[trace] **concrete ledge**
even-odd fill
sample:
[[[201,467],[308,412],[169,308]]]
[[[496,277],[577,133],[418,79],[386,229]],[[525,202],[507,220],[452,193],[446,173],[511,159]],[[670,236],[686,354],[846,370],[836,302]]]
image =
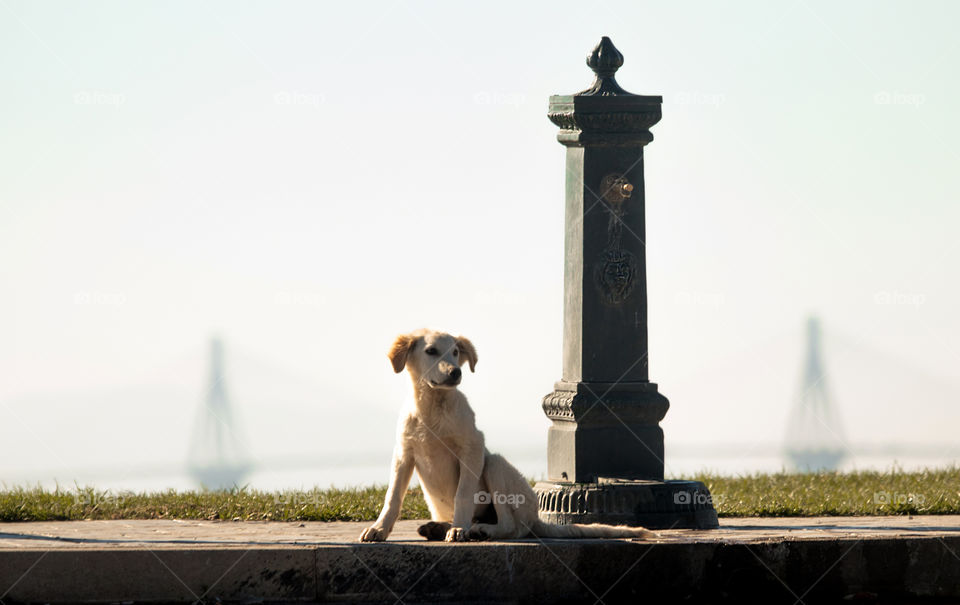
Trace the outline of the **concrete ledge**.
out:
[[[365,524],[319,523],[94,522],[0,524],[0,598],[4,603],[29,602],[71,603],[80,602],[311,601],[543,601],[662,602],[682,599],[715,602],[818,602],[839,600],[852,595],[891,602],[960,598],[960,517],[878,517],[870,518],[770,519],[725,519],[719,531],[672,530],[656,542],[560,540],[457,544],[430,543],[414,538],[417,522],[401,522],[392,541],[378,545],[352,542]]]
[[[313,600],[317,596],[315,548],[283,549],[258,547],[254,549],[172,549],[156,550],[134,549],[80,549],[41,551],[0,551],[0,585],[10,588],[3,602],[73,603],[78,602],[110,603],[132,602],[187,602],[262,598],[280,601]]]

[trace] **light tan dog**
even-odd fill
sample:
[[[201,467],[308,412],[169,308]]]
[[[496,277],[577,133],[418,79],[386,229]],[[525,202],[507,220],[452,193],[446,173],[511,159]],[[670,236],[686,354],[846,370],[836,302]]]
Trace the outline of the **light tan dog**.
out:
[[[655,533],[642,528],[601,525],[555,525],[541,522],[538,515],[536,494],[521,473],[503,458],[486,450],[483,435],[476,427],[475,416],[464,395],[457,389],[462,377],[460,366],[467,362],[472,373],[477,363],[477,351],[468,339],[434,331],[421,330],[397,337],[388,355],[397,374],[407,369],[413,381],[414,397],[412,405],[401,413],[393,458],[392,475],[382,511],[375,523],[361,534],[360,541],[384,541],[393,529],[412,476],[416,470],[433,520],[419,528],[420,534],[430,539],[451,541],[523,538],[531,535],[544,538],[655,537]]]

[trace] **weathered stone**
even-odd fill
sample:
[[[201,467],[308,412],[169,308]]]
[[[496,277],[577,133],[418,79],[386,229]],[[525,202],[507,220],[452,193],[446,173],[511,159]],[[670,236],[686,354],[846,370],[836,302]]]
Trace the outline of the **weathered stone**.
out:
[[[367,523],[142,521],[0,523],[0,593],[4,603],[108,603],[125,602],[184,603],[319,602],[323,601],[388,602],[578,602],[631,603],[642,602],[818,603],[873,596],[869,602],[956,602],[960,595],[960,516],[725,519],[719,531],[663,530],[657,540],[523,540],[504,542],[430,543],[417,536],[418,521],[400,521],[387,543],[358,544],[355,540]],[[565,493],[569,511],[581,510],[598,492]],[[606,506],[623,511],[622,491],[599,494]]]

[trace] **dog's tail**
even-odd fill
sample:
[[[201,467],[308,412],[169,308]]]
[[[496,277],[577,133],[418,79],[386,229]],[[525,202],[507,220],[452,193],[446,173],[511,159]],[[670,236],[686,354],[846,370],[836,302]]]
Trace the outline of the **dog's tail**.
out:
[[[539,538],[630,538],[651,539],[660,537],[657,533],[641,527],[617,526],[598,524],[551,524],[538,520],[530,528],[533,535]]]

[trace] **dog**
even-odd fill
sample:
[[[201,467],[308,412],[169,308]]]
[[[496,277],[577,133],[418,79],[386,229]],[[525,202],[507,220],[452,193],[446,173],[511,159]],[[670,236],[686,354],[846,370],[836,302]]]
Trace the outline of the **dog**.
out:
[[[483,433],[476,428],[475,415],[463,393],[458,390],[464,363],[474,372],[477,362],[477,351],[469,339],[435,331],[421,330],[398,336],[388,354],[395,372],[408,371],[413,383],[413,403],[401,413],[392,464],[392,474],[382,510],[377,520],[360,534],[360,542],[384,541],[389,536],[400,513],[402,502],[413,474],[417,475],[433,520],[419,527],[419,533],[428,539],[455,542],[470,540],[536,538],[652,538],[658,535],[644,528],[595,524],[548,524],[539,519],[535,492],[521,473],[501,456],[487,451]]]

